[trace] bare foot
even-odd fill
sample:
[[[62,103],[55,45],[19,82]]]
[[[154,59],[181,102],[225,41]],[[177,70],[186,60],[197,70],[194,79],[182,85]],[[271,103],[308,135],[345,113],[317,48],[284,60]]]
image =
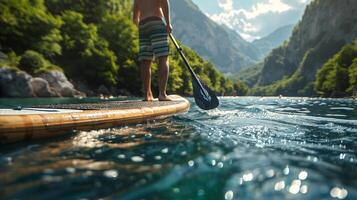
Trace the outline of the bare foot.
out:
[[[171,101],[174,99],[172,99],[167,95],[159,95],[158,99],[160,100],[158,101]]]
[[[144,95],[144,100],[142,101],[153,101],[154,99],[153,95],[150,93],[146,95]]]
[[[154,98],[152,97],[146,97],[146,99],[145,97],[143,101],[154,101]]]

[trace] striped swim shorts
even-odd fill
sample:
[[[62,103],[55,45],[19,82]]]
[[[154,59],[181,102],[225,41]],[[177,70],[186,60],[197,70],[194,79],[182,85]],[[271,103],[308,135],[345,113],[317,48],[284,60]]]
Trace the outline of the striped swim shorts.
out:
[[[140,46],[139,57],[139,61],[146,60],[150,60],[151,62],[154,58],[158,58],[164,56],[169,56],[169,45],[168,36],[166,28],[166,23],[161,18],[157,17],[150,17],[143,20],[139,22],[139,36]]]

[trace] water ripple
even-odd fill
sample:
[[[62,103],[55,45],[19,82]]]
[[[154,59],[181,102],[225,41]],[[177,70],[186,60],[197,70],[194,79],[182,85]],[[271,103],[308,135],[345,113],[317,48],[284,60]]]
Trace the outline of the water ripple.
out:
[[[29,198],[38,199],[58,198],[69,199],[95,199],[99,198],[118,199],[293,199],[357,199],[357,102],[351,99],[277,98],[221,98],[221,107],[211,111],[202,111],[193,104],[188,114],[176,116],[170,119],[150,122],[143,124],[100,130],[77,132],[66,137],[37,143],[15,145],[0,149],[0,192],[4,198],[15,199]]]

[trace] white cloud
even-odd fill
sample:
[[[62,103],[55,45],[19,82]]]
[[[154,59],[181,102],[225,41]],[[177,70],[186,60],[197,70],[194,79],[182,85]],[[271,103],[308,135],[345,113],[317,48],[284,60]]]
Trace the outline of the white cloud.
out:
[[[256,36],[255,36],[243,33],[244,32],[238,32],[244,39],[248,41],[252,41],[260,39],[262,37]]]
[[[255,2],[250,8],[244,9],[234,9],[234,5],[233,0],[217,0],[219,6],[225,11],[217,14],[209,15],[211,19],[219,23],[224,24],[240,33],[242,37],[249,41],[262,37],[268,34],[278,28],[284,25],[296,23],[302,14],[306,4],[312,0],[255,0]]]
[[[219,8],[220,6],[223,10],[228,11],[232,11],[233,9],[233,0],[218,0],[218,1]]]
[[[286,4],[280,0],[269,0],[268,2],[264,3],[258,3],[252,7],[251,11],[241,10],[246,16],[249,19],[254,18],[260,15],[271,12],[275,13],[279,13],[287,11],[293,8]]]

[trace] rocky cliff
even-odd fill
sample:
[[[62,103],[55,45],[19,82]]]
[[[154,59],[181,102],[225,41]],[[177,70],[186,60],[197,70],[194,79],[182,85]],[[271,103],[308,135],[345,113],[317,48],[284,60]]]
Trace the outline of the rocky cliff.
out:
[[[174,33],[180,41],[199,53],[203,57],[211,61],[223,72],[234,72],[238,71],[242,68],[252,65],[258,60],[259,56],[258,50],[250,43],[241,38],[241,36],[234,31],[227,28],[214,22],[208,17],[190,0],[171,0],[172,22],[174,29]]]
[[[260,39],[253,41],[252,44],[259,50],[260,58],[262,59],[268,55],[274,48],[278,47],[283,44],[284,41],[288,40],[292,33],[292,31],[294,27],[294,25],[287,25],[279,28],[268,35]]]
[[[266,90],[270,94],[301,95],[307,95],[313,93],[313,88],[316,72],[326,61],[336,53],[345,45],[353,41],[357,36],[357,0],[314,0],[306,9],[303,18],[295,28],[289,42],[282,46],[273,50],[271,54],[266,58],[263,69],[258,81],[258,86],[265,86],[256,93],[267,93]]]

